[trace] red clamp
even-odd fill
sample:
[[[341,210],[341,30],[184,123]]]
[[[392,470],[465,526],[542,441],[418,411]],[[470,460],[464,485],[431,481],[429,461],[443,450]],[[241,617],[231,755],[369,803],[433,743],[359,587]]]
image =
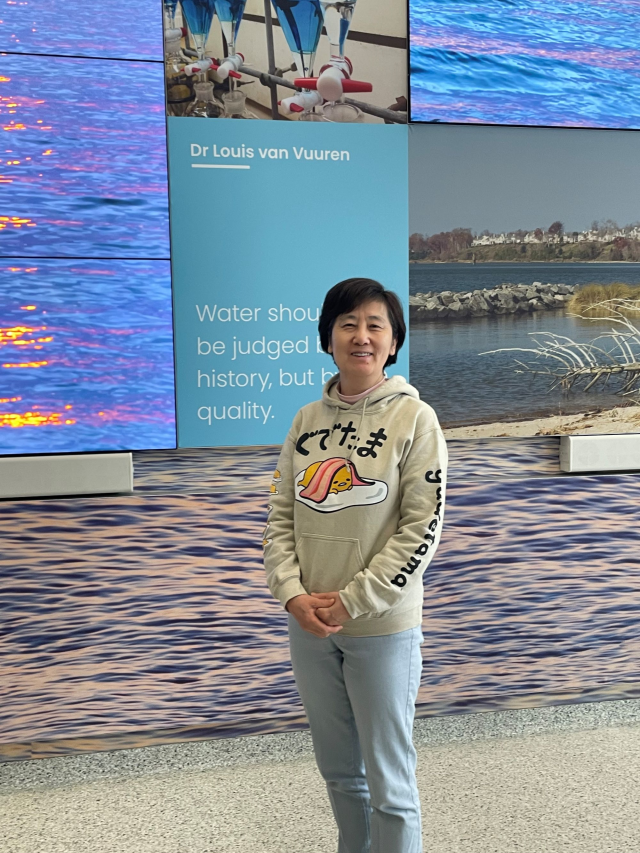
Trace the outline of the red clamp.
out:
[[[236,79],[242,79],[242,75],[236,71],[230,70],[229,69],[228,76],[232,77]],[[212,66],[211,66],[213,70],[217,71],[220,66],[223,63],[219,63],[217,64],[213,62],[212,61]]]
[[[368,92],[372,92],[373,88],[372,84],[367,82],[349,79],[345,79],[341,83],[342,89],[345,94]],[[319,78],[297,78],[293,81],[295,86],[301,88],[311,90],[317,90],[317,83]]]

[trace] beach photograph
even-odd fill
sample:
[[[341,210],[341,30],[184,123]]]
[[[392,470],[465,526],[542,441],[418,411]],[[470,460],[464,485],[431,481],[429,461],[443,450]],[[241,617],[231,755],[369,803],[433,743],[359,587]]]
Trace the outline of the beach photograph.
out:
[[[411,381],[436,409],[448,438],[640,433],[640,182],[640,140],[634,134],[585,130],[424,126],[410,128],[410,233],[409,244],[411,356]]]
[[[550,3],[545,0],[488,0],[480,4],[471,0],[409,0],[410,12],[411,121],[547,126],[622,128],[640,128],[640,80],[637,71],[640,60],[638,33],[639,0],[618,3],[608,0]]]
[[[257,0],[164,0],[165,20],[165,56],[168,114],[175,116],[246,119],[274,119],[317,122],[402,124],[407,122],[406,4],[394,4],[379,0],[295,0],[273,0],[272,4]]]

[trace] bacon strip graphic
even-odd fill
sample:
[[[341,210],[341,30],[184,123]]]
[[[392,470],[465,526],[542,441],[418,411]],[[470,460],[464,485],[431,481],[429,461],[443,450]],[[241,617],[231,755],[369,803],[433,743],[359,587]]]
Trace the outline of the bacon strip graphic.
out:
[[[334,478],[336,474],[341,468],[346,467],[349,469],[352,480],[352,486],[361,486],[372,485],[373,481],[364,480],[360,478],[353,463],[349,460],[337,457],[333,457],[322,462],[306,487],[299,495],[316,503],[321,503],[327,498]]]

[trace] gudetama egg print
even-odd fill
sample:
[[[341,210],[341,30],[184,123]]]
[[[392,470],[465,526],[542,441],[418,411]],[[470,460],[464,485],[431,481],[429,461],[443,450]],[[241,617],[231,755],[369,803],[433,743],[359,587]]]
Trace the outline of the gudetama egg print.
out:
[[[332,493],[337,494],[338,492],[350,490],[353,486],[352,476],[349,467],[345,464],[335,472],[332,478],[328,493]],[[305,471],[304,475],[297,485],[307,488],[314,476],[322,464],[322,462],[312,463]]]

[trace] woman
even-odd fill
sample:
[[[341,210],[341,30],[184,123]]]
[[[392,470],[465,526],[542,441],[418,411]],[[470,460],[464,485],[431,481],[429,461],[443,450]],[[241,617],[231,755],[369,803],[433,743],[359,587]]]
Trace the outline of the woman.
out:
[[[413,718],[421,670],[423,574],[437,546],[442,525],[447,450],[435,413],[401,376],[385,377],[384,368],[394,362],[407,334],[398,297],[374,280],[355,278],[340,282],[327,293],[318,326],[323,350],[331,354],[340,372],[325,384],[322,399],[305,406],[297,413],[281,453],[271,489],[271,503],[265,537],[265,566],[270,590],[288,611],[291,658],[296,683],[309,721],[317,764],[326,784],[339,832],[338,853],[419,853],[422,849],[419,799],[415,779],[416,754],[412,741]]]

